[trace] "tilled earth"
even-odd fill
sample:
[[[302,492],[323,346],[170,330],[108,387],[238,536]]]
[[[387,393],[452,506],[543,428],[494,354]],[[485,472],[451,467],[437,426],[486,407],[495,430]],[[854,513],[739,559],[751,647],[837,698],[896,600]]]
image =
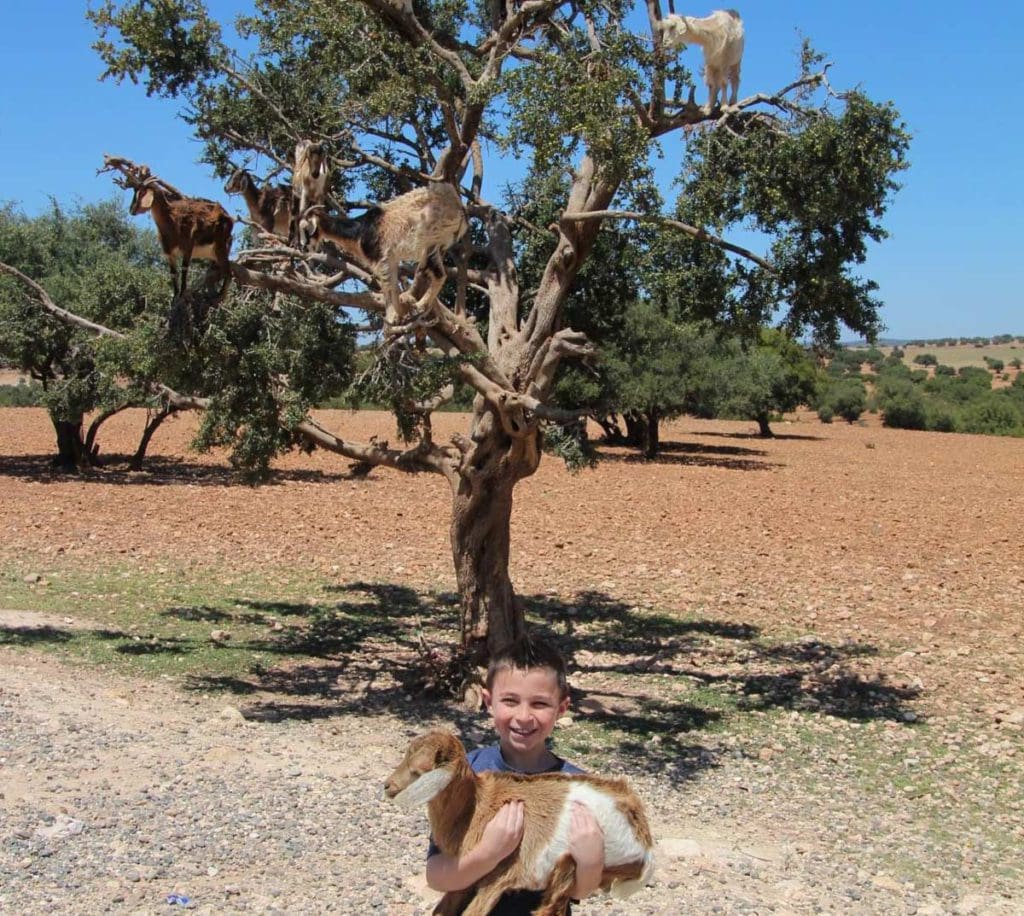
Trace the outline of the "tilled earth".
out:
[[[648,802],[660,843],[658,883],[623,903],[596,897],[579,908],[582,913],[1021,913],[1022,773],[1024,580],[1024,441],[818,424],[800,416],[771,441],[753,438],[749,423],[669,423],[662,459],[644,463],[626,450],[606,449],[602,466],[572,478],[551,458],[517,490],[511,575],[521,593],[557,603],[566,640],[586,631],[564,608],[598,603],[687,619],[687,638],[657,628],[644,648],[581,642],[571,664],[577,707],[560,738],[581,762],[628,773]],[[367,695],[343,716],[274,717],[229,697],[182,692],[174,682],[133,680],[30,652],[0,649],[0,912],[172,912],[167,894],[183,894],[200,912],[428,913],[432,898],[421,882],[425,820],[380,801],[379,784],[410,736],[431,724],[454,724],[475,741],[486,724],[441,705],[420,705],[412,716]],[[270,485],[256,489],[234,483],[221,457],[187,453],[193,417],[167,424],[153,441],[149,471],[131,475],[118,460],[81,480],[48,473],[52,430],[41,411],[0,412],[0,493],[3,563],[9,575],[113,564],[188,563],[200,570],[301,569],[318,581],[384,581],[424,591],[453,588],[447,533],[449,497],[444,480],[377,471],[365,479],[349,476],[345,462],[325,453],[285,458]],[[735,683],[749,706],[722,728],[649,738],[644,754],[608,751],[588,762],[586,742],[572,736],[603,715],[619,715],[678,691]],[[355,438],[392,434],[386,417],[325,412],[322,422]],[[130,414],[111,420],[100,439],[109,455],[133,451],[143,417]],[[0,631],[77,626],[74,606],[64,618],[2,611]],[[465,429],[464,417],[439,416],[434,435]],[[636,671],[633,690],[608,672]],[[768,640],[755,651],[751,632]]]

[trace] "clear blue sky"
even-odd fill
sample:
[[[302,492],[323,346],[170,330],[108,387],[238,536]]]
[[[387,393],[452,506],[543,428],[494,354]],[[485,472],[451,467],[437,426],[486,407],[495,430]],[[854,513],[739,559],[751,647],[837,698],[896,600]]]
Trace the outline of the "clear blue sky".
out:
[[[892,238],[873,250],[863,273],[880,283],[886,335],[903,338],[1024,332],[1024,119],[1017,107],[1024,94],[1024,8],[1015,3],[990,1],[977,9],[947,0],[896,3],[866,0],[856,3],[782,2],[741,5],[747,37],[741,93],[780,88],[794,73],[799,30],[836,63],[831,76],[837,87],[860,82],[873,98],[894,100],[913,135],[910,169],[885,221]],[[5,4],[0,55],[0,200],[14,200],[30,215],[44,210],[51,195],[63,202],[108,198],[113,191],[109,176],[95,177],[105,151],[145,162],[171,182],[193,194],[228,200],[197,159],[201,150],[177,115],[176,104],[148,98],[137,86],[97,82],[103,66],[89,46],[95,37],[78,0],[40,0]],[[224,22],[249,5],[245,0],[210,0],[209,7]],[[713,7],[687,7],[679,0],[677,10],[704,16]],[[664,174],[672,174],[672,140],[667,141]],[[694,70],[699,65],[699,50],[687,51]]]

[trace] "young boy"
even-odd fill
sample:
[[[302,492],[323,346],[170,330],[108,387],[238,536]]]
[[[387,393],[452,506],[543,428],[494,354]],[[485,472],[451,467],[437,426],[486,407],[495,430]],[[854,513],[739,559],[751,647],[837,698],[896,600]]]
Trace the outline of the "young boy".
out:
[[[552,772],[581,773],[580,769],[551,753],[546,744],[557,719],[567,711],[569,700],[564,661],[555,647],[538,639],[526,639],[494,654],[488,670],[483,697],[499,737],[498,744],[478,748],[467,755],[475,773],[490,770],[529,774]],[[445,892],[469,887],[516,850],[522,838],[524,827],[523,802],[506,803],[488,824],[477,846],[456,858],[444,854],[431,842],[426,869],[427,884],[434,890]],[[573,896],[580,899],[598,888],[603,870],[603,832],[588,808],[576,803],[570,824],[569,850],[578,865]],[[489,916],[527,916],[541,902],[542,892],[529,890],[505,893]]]

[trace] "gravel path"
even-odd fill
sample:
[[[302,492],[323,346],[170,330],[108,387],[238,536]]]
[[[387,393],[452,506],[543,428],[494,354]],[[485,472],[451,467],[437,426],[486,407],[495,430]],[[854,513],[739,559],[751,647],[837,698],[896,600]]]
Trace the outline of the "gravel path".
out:
[[[377,913],[404,916],[429,913],[435,899],[421,879],[426,827],[423,813],[403,813],[381,798],[381,779],[415,730],[387,713],[310,721],[250,721],[221,698],[184,694],[168,682],[131,681],[34,653],[0,650],[0,913],[172,913],[181,907],[166,903],[168,894],[184,894],[198,913]],[[647,802],[661,847],[657,883],[624,903],[596,897],[577,909],[580,914],[751,913],[954,913],[1005,914],[1024,911],[1007,898],[973,891],[943,896],[869,867],[875,849],[888,841],[883,834],[853,845],[840,825],[851,809],[838,800],[834,811],[816,810],[782,793],[770,766],[737,753],[691,782],[675,786],[651,775],[631,774]],[[902,843],[898,820],[865,826],[896,831],[890,842]]]

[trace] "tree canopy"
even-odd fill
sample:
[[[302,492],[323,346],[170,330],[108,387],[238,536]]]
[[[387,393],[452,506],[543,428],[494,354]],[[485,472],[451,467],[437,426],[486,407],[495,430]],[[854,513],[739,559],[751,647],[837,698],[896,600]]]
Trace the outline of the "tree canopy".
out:
[[[514,484],[536,470],[544,440],[563,442],[585,412],[555,401],[555,385],[568,365],[595,359],[597,328],[613,334],[647,320],[661,334],[658,315],[675,322],[697,318],[753,329],[777,319],[793,334],[809,332],[820,342],[835,341],[842,326],[870,336],[880,326],[875,285],[856,273],[870,242],[884,238],[882,219],[905,161],[908,138],[893,104],[831,87],[823,60],[806,46],[788,86],[744,95],[734,107],[712,109],[697,102],[688,58],[667,52],[659,40],[660,2],[448,0],[257,0],[255,15],[238,19],[239,42],[231,41],[200,0],[106,0],[91,12],[107,77],[140,82],[148,93],[182,100],[188,125],[204,143],[204,160],[222,177],[238,165],[261,166],[261,180],[287,173],[299,139],[326,142],[332,166],[328,203],[340,213],[440,180],[459,188],[471,226],[468,244],[449,260],[449,282],[428,312],[382,332],[383,291],[365,266],[328,249],[305,251],[272,244],[236,249],[232,269],[236,287],[175,367],[180,394],[205,409],[206,440],[229,443],[243,465],[262,468],[275,452],[301,442],[402,471],[441,473],[453,490],[452,550],[462,603],[462,646],[478,660],[497,644],[523,635],[524,622],[508,576],[509,528]],[[343,387],[352,379],[357,326],[380,344],[377,360],[355,389],[377,398],[389,391],[403,442],[355,442],[318,424],[308,412],[316,397]],[[435,442],[429,414],[460,384],[476,395],[467,435]],[[651,169],[659,154],[679,162],[678,199],[667,211]],[[755,229],[764,251],[727,239],[739,229]],[[424,270],[403,273],[413,295],[426,289]],[[466,285],[466,309],[460,308],[460,274]]]

